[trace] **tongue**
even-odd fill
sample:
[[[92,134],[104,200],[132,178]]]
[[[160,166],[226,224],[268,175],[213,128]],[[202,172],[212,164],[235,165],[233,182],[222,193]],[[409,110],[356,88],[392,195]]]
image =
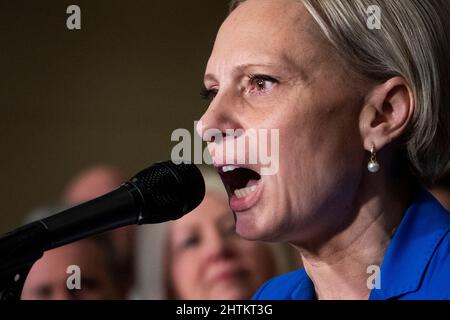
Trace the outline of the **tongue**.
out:
[[[259,182],[259,180],[249,180],[246,186],[246,188],[247,188],[257,185]]]

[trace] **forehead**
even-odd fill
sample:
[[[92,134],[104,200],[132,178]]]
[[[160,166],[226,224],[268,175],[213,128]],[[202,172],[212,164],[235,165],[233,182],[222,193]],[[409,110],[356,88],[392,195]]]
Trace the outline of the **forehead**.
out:
[[[270,64],[276,58],[284,60],[294,60],[300,56],[306,55],[314,49],[314,43],[319,33],[317,26],[303,4],[301,0],[248,0],[235,9],[225,21],[219,31],[209,65],[214,65],[218,62],[223,62],[225,58],[234,62],[251,63],[253,58],[257,58],[258,62]]]
[[[72,264],[96,265],[104,261],[104,253],[102,248],[97,242],[86,239],[63,246],[46,252],[41,260],[44,266],[59,268],[61,265],[66,267]]]

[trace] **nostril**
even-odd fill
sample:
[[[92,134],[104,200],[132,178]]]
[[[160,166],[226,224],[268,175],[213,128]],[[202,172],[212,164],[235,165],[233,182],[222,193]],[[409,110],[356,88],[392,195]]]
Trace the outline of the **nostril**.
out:
[[[222,132],[219,130],[218,130],[209,138],[209,142],[213,143],[216,142],[220,143],[225,137],[226,139],[226,134]]]
[[[225,133],[224,133],[218,129],[209,129],[205,131],[202,137],[203,141],[207,142],[208,143],[220,143],[224,138],[226,136]]]

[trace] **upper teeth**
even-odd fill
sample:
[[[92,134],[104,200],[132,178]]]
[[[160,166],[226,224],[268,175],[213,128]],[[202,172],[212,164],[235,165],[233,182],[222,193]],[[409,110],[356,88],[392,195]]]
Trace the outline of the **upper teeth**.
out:
[[[222,167],[222,170],[224,173],[233,171],[239,168],[239,167],[231,165],[226,166]]]

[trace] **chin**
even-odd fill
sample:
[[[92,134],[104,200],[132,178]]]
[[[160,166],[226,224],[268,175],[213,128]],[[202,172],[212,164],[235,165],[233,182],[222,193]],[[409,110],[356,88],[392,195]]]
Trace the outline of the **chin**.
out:
[[[241,237],[247,240],[252,241],[259,241],[274,242],[279,240],[277,235],[278,235],[276,224],[272,220],[266,219],[274,215],[266,210],[260,210],[256,207],[249,211],[244,213],[240,213],[236,214],[236,233]]]

